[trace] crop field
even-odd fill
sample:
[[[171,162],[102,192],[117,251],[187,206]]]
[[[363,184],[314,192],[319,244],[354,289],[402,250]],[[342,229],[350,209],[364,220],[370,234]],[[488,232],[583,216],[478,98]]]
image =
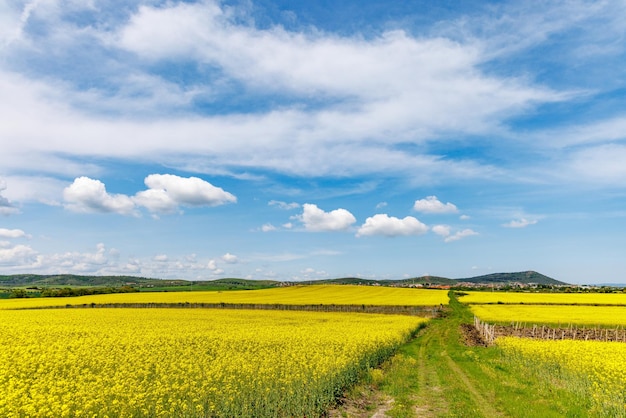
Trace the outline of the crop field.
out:
[[[263,304],[306,305],[322,304],[327,305],[365,305],[388,306],[402,305],[411,306],[429,306],[448,305],[447,291],[419,289],[366,286],[334,285],[317,285],[315,286],[297,286],[256,290],[227,291],[169,292],[113,294],[84,296],[68,298],[37,298],[0,300],[0,309],[9,309],[73,305],[92,304],[111,304],[186,303]]]
[[[459,297],[461,302],[467,304],[563,304],[572,305],[576,304],[585,305],[622,305],[626,306],[626,293],[536,293],[514,292],[486,292],[469,291],[465,296]]]
[[[518,322],[526,325],[541,324],[539,325],[567,326],[572,325],[610,327],[626,327],[626,306],[590,306],[568,305],[525,305],[472,305],[470,308],[473,313],[482,320],[491,323],[505,323]]]
[[[564,374],[571,390],[587,396],[591,399],[592,409],[588,411],[588,416],[610,416],[621,417],[626,416],[626,374],[623,369],[626,362],[626,344],[617,342],[579,341],[566,340],[554,341],[533,340],[525,338],[501,337],[496,340],[497,344],[517,362],[531,362],[538,366],[545,379],[550,379],[553,374]]]
[[[360,373],[386,358],[427,320],[412,316],[268,311],[193,309],[123,309],[1,310],[0,318],[0,417],[70,416],[111,417],[155,416],[318,416],[331,404],[342,388],[355,382]]]
[[[582,294],[471,292],[466,295],[459,300],[469,305],[471,312],[481,320],[493,324],[514,324],[514,326],[495,326],[487,329],[488,337],[496,336],[495,344],[503,350],[510,363],[530,373],[529,377],[543,382],[550,388],[556,378],[565,390],[589,401],[587,416],[626,417],[626,374],[623,369],[626,362],[626,347],[624,329],[626,325],[626,294]]]

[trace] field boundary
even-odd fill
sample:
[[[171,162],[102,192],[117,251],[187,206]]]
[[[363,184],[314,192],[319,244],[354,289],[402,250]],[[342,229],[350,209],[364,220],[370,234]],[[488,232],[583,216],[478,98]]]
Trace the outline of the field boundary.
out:
[[[196,309],[224,309],[269,310],[305,311],[326,312],[354,312],[380,314],[393,314],[410,315],[433,318],[440,316],[443,311],[443,306],[378,305],[351,305],[319,304],[296,305],[286,304],[245,304],[223,303],[194,303],[185,302],[181,303],[109,303],[99,304],[95,303],[83,304],[69,304],[53,306],[46,306],[14,308],[16,310],[51,309],[69,309],[136,308],[173,308]]]
[[[623,327],[613,328],[585,327],[571,326],[566,328],[560,327],[552,327],[544,325],[537,325],[527,326],[521,323],[512,323],[512,325],[505,325],[491,324],[484,322],[475,316],[474,319],[474,326],[482,338],[488,345],[492,345],[496,338],[510,336],[534,339],[553,340],[575,340],[610,341],[626,343],[626,331]]]

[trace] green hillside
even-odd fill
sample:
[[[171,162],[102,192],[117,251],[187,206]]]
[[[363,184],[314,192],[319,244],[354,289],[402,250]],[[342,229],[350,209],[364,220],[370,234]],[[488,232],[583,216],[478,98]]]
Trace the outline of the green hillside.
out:
[[[457,282],[464,282],[482,284],[492,284],[515,283],[531,284],[532,283],[544,285],[568,285],[566,283],[559,281],[534,271],[523,271],[525,272],[505,273],[497,273],[469,278],[457,279]]]

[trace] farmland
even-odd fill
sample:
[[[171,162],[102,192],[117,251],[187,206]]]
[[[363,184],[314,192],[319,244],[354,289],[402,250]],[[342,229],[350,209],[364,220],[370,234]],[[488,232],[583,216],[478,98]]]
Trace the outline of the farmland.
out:
[[[0,312],[0,416],[317,416],[332,403],[342,388],[355,382],[360,372],[378,364],[425,322],[423,318],[387,315],[198,309],[80,309],[76,310],[25,310]]]
[[[536,293],[514,292],[477,292],[471,291],[460,298],[460,301],[467,304],[544,304],[567,305],[626,305],[626,293]]]
[[[590,416],[625,416],[622,373],[625,344],[584,341],[543,341],[524,338],[498,338],[495,345],[483,347],[467,331],[475,313],[488,322],[538,323],[547,326],[592,318],[594,326],[624,325],[620,316],[626,306],[616,306],[615,299],[594,307],[572,295],[575,305],[540,304],[503,303],[504,294],[485,293],[483,304],[461,304],[453,292],[372,286],[320,285],[223,292],[175,292],[96,295],[66,298],[43,298],[0,300],[0,416],[55,416],[271,417],[296,416],[364,417],[377,413],[393,417],[432,417],[549,417]],[[357,308],[372,306],[393,308],[400,305],[431,308],[444,314],[431,319],[413,315],[307,311],[311,306]],[[245,310],[245,306],[275,305],[276,310]],[[611,299],[623,295],[589,295]],[[206,308],[216,303],[224,306],[219,309]],[[610,359],[599,366],[597,358]]]
[[[626,326],[626,306],[590,306],[568,305],[472,305],[471,309],[473,313],[484,321],[490,322],[505,323],[515,322],[530,326],[534,324],[561,326],[575,325],[588,327],[592,326],[609,327]]]
[[[94,295],[66,298],[33,298],[0,300],[0,309],[9,309],[43,307],[64,306],[68,304],[79,306],[89,304],[175,304],[180,303],[251,304],[314,305],[359,305],[392,306],[400,305],[415,306],[436,306],[448,304],[447,290],[430,290],[368,286],[358,286],[320,285],[318,286],[296,286],[255,290],[244,290],[233,292],[223,291],[136,293]]]
[[[495,337],[495,343],[508,361],[538,380],[551,384],[557,375],[567,390],[583,399],[589,399],[587,410],[588,416],[626,416],[626,402],[624,365],[626,361],[626,297],[625,293],[603,294],[547,294],[535,293],[471,292],[460,300],[470,304],[471,312],[486,323],[514,325],[486,327],[487,338]]]

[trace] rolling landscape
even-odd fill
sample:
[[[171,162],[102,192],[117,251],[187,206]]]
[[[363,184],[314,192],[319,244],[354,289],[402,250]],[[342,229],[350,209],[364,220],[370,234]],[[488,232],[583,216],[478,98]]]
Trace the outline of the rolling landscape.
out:
[[[511,273],[498,273],[468,278],[454,279],[435,276],[426,276],[397,280],[375,280],[359,278],[342,278],[297,282],[265,280],[254,280],[234,278],[225,278],[207,281],[169,280],[129,276],[85,276],[68,274],[54,275],[38,275],[30,274],[8,275],[0,275],[0,288],[33,287],[49,288],[54,287],[114,287],[130,286],[147,289],[159,289],[196,286],[196,289],[250,289],[291,285],[334,284],[372,285],[389,286],[433,285],[458,286],[470,284],[478,286],[490,286],[495,285],[502,286],[518,284],[525,285],[568,286],[568,284],[551,278],[533,271]]]
[[[626,0],[310,1],[274,0],[0,0],[0,418],[626,418],[626,4]]]

